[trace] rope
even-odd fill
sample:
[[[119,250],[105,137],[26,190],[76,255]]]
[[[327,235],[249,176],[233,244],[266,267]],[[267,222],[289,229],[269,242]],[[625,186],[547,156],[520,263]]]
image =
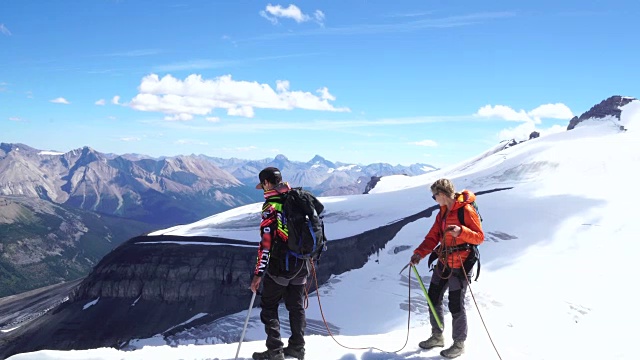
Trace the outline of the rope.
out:
[[[326,328],[329,334],[334,341],[340,346],[347,349],[354,350],[367,350],[371,349],[380,351],[386,353],[397,353],[403,350],[407,346],[409,338],[410,326],[411,302],[411,272],[409,272],[408,281],[409,294],[408,299],[408,311],[407,330],[407,334],[406,338],[405,343],[399,350],[393,351],[387,351],[380,349],[376,347],[350,347],[343,345],[335,339],[328,325],[324,315],[320,299],[319,288],[315,268],[313,261],[311,261],[313,277],[315,281],[316,288],[316,292],[321,315]]]
[[[502,360],[502,358],[491,336],[487,326],[480,310],[471,286],[471,283],[464,268],[463,262],[459,251],[456,251],[457,255],[460,261],[462,273],[463,273],[468,286],[468,288],[475,306],[477,310],[484,328],[495,351],[499,359]],[[448,266],[448,254],[444,246],[446,242],[445,239],[446,234],[443,231],[441,243],[443,246],[443,251],[439,254],[438,261],[440,261],[440,254],[444,254],[445,261],[444,263],[447,268]],[[456,242],[457,238],[455,236],[454,239],[453,246],[457,246]],[[448,279],[453,273],[453,269],[451,269]],[[449,212],[445,213],[445,220]]]
[[[480,317],[482,323],[492,345],[499,359],[502,360],[502,358],[491,336],[480,310],[471,287],[471,284],[463,265],[461,269],[467,282],[468,286],[472,299]],[[457,252],[459,259],[461,264],[463,264],[460,254],[460,252]]]

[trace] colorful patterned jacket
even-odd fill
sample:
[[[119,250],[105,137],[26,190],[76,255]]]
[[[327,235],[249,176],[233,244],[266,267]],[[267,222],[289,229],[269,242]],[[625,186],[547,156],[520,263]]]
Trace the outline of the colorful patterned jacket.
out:
[[[282,194],[286,193],[291,189],[288,183],[280,183],[273,189],[264,192],[265,201],[262,207],[262,220],[260,226],[260,237],[261,239],[258,250],[257,262],[253,274],[262,277],[268,266],[271,257],[283,258],[282,253],[286,247],[281,245],[279,249],[275,244],[287,244],[288,236],[288,231],[284,223],[282,209],[283,198]]]

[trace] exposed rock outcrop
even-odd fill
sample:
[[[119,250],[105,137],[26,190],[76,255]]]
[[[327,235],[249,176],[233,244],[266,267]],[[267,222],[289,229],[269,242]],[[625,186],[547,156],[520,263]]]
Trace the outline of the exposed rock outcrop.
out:
[[[134,238],[108,254],[74,291],[69,300],[45,315],[11,332],[0,340],[0,359],[14,354],[42,349],[84,349],[108,346],[121,348],[129,339],[150,337],[157,334],[167,334],[180,329],[175,327],[201,313],[210,314],[197,321],[209,322],[228,314],[244,310],[252,295],[248,290],[256,255],[256,244],[242,241],[203,237],[148,236]],[[363,266],[371,255],[383,248],[403,226],[422,217],[430,217],[436,206],[397,222],[347,238],[330,241],[319,263],[317,276],[320,284],[326,282],[332,274],[340,274]],[[200,245],[188,244],[201,241]]]
[[[621,107],[636,99],[629,97],[625,97],[616,95],[609,98],[592,107],[592,108],[578,117],[576,116],[570,120],[567,130],[571,130],[576,127],[576,125],[585,120],[593,118],[603,118],[609,116],[613,116],[619,120],[621,113]]]
[[[380,181],[381,177],[382,176],[372,176],[370,180],[367,184],[365,188],[364,194],[368,194],[371,190],[375,188],[376,184]]]

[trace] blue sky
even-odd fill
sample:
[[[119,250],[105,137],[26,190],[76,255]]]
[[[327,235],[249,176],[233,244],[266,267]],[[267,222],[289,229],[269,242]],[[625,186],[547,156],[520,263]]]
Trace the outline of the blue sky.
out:
[[[293,160],[308,161],[317,153],[332,161],[363,163],[386,162],[393,164],[427,163],[442,167],[469,158],[504,139],[525,136],[535,129],[547,134],[565,128],[571,116],[578,115],[611,95],[639,96],[638,43],[640,2],[636,1],[564,1],[291,1],[57,1],[1,0],[0,5],[0,142],[21,142],[40,149],[65,151],[84,146],[111,153],[139,153],[153,156],[187,154],[261,159],[281,153]]]

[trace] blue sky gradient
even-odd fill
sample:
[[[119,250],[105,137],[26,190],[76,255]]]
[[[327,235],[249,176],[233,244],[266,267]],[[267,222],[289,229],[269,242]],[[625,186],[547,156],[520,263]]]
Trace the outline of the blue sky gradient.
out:
[[[66,151],[87,145],[101,152],[146,154],[153,156],[188,154],[261,159],[281,153],[293,160],[309,161],[316,153],[332,161],[361,163],[386,162],[393,164],[427,163],[442,167],[472,156],[506,138],[524,138],[534,129],[546,134],[564,130],[570,119],[611,95],[638,96],[638,43],[640,2],[636,1],[473,1],[300,1],[286,2],[242,1],[60,1],[0,0],[0,142],[21,142],[41,149]]]

